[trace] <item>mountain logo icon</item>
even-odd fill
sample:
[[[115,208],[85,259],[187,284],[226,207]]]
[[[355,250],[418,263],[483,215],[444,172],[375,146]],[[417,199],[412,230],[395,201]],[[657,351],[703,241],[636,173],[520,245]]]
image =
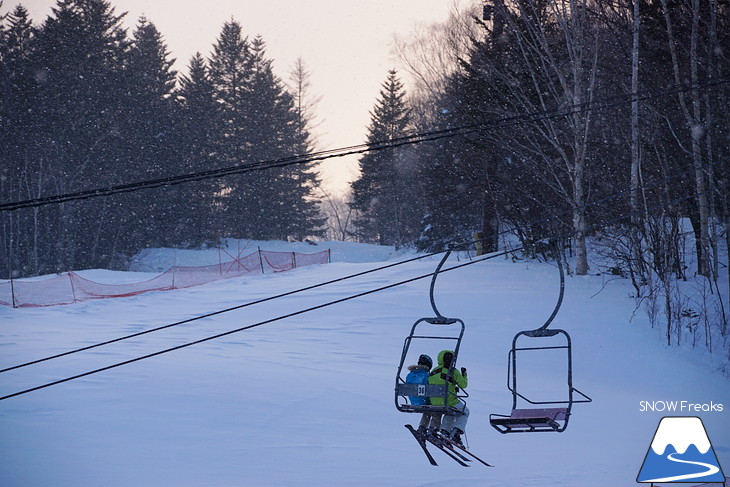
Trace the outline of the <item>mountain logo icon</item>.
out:
[[[697,417],[664,417],[660,421],[637,478],[638,483],[669,483],[676,482],[681,483],[699,480],[710,483],[714,482],[723,483],[725,478],[701,419]]]

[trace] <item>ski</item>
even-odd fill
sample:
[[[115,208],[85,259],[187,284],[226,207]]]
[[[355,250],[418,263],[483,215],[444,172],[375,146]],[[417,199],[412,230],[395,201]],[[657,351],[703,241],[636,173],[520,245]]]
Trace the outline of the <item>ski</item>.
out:
[[[417,440],[428,457],[432,465],[437,465],[437,464],[428,450],[425,442],[431,443],[459,464],[468,468],[469,465],[460,459],[455,452],[452,452],[449,448],[442,444],[437,440],[426,435],[424,435],[415,430],[411,425],[405,425]]]
[[[454,455],[460,459],[465,462],[470,462],[473,460],[464,455],[454,447],[454,445],[447,439],[441,436],[428,433],[425,436],[428,441],[438,446],[446,448]]]
[[[429,436],[425,436],[426,440],[438,448],[448,456],[461,465],[465,467],[471,466],[465,462],[470,461],[470,460],[465,458],[465,457],[454,451],[447,446],[436,439]]]
[[[404,425],[413,435],[416,440],[423,450],[429,461],[431,465],[438,466],[438,464],[430,453],[427,448],[425,439],[421,438],[418,432],[410,425]]]
[[[491,467],[495,467],[488,463],[464,447],[454,442],[449,438],[447,438],[435,432],[434,436],[443,442],[450,447],[455,450],[457,449],[465,453],[470,456],[475,460],[481,463],[486,466]]]

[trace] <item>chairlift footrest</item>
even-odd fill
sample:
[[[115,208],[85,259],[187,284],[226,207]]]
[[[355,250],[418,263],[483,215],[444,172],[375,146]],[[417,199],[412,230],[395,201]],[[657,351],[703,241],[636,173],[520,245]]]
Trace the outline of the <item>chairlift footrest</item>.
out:
[[[560,432],[564,429],[565,424],[570,413],[567,408],[542,408],[540,409],[514,409],[510,416],[492,414],[490,417],[490,424],[501,433],[553,431]]]

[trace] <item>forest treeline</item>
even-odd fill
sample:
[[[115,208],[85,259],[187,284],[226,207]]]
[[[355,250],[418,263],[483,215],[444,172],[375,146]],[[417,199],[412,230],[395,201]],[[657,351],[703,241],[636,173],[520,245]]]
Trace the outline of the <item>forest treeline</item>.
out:
[[[465,135],[361,158],[362,177],[352,185],[354,206],[360,211],[356,230],[363,238],[397,246],[415,242],[422,249],[439,249],[458,240],[472,241],[475,229],[483,232],[489,246],[495,247],[498,230],[508,224],[527,243],[551,235],[570,234],[579,275],[587,272],[585,236],[604,221],[617,221],[623,215],[640,230],[653,215],[690,219],[698,242],[699,272],[707,275],[715,259],[719,224],[728,224],[728,156],[730,151],[728,97],[730,90],[730,13],[727,2],[689,2],[662,0],[639,2],[495,0],[474,15],[453,19],[401,44],[401,56],[418,82],[408,98],[396,72],[389,73],[372,114],[369,142],[464,127],[484,127]],[[590,203],[624,192],[603,205]]]
[[[130,34],[122,25],[123,14],[117,14],[110,2],[98,0],[59,0],[43,24],[34,26],[22,4],[3,15],[0,26],[0,202],[16,202],[263,161],[279,160],[311,151],[310,116],[305,103],[308,72],[301,61],[294,67],[289,85],[275,75],[262,38],[247,36],[235,19],[225,23],[207,59],[198,53],[189,61],[187,73],[177,74],[162,36],[151,21],[141,17]],[[319,182],[311,164],[301,164],[124,194],[2,212],[0,216],[0,278],[12,278],[83,268],[125,268],[129,256],[149,246],[190,246],[214,241],[220,236],[272,239],[302,238],[321,234],[324,222],[312,193]]]

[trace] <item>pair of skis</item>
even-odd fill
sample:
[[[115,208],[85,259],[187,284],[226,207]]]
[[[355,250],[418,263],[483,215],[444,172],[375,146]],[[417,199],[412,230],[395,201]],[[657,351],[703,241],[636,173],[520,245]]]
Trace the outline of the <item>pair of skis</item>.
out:
[[[462,446],[454,442],[450,439],[435,433],[424,433],[417,430],[408,424],[404,426],[411,432],[426,455],[431,465],[437,466],[438,464],[428,449],[427,444],[431,444],[439,449],[456,462],[465,467],[469,467],[469,462],[475,460],[489,467],[494,467],[472,453]]]

